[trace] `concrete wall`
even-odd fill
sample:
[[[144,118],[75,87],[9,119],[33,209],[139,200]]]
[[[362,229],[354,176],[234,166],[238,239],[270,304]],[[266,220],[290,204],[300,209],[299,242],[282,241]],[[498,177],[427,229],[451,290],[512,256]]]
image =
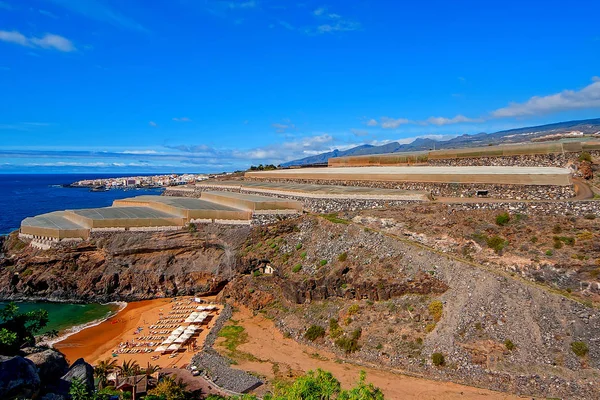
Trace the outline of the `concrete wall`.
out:
[[[333,185],[351,181],[396,182],[438,183],[477,184],[539,185],[568,186],[572,185],[570,173],[567,169],[551,168],[497,167],[422,167],[364,167],[295,169],[268,171],[246,172],[245,177],[251,179],[274,179],[300,181],[307,183],[313,183],[326,181]]]

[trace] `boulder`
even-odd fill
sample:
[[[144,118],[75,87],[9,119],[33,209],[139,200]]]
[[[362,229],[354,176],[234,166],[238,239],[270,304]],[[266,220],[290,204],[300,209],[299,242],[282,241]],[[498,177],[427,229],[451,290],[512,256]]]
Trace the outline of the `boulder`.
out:
[[[61,393],[68,393],[72,381],[75,377],[85,383],[87,388],[88,388],[88,392],[92,393],[94,389],[94,370],[92,366],[86,362],[85,362],[83,358],[80,358],[73,363],[66,374],[61,378]]]
[[[41,386],[41,381],[36,367],[32,361],[19,356],[10,357],[0,356],[0,398],[8,400],[12,399],[31,398],[37,395]]]
[[[32,361],[38,369],[38,374],[43,385],[54,383],[62,376],[66,373],[69,368],[69,366],[63,354],[53,349],[49,349],[28,355],[25,357]]]

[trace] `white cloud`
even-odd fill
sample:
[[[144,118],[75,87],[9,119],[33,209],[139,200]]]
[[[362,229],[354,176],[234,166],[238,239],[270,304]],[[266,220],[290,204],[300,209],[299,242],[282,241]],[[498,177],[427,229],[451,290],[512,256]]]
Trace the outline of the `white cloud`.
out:
[[[43,15],[54,19],[58,19],[58,17],[56,15],[49,11],[41,9],[39,9],[38,12]]]
[[[365,123],[369,126],[377,126],[378,124],[378,123],[375,119],[371,119]]]
[[[173,121],[180,122],[191,122],[191,119],[187,117],[183,117],[181,118],[173,118]]]
[[[429,124],[441,126],[450,124],[467,123],[472,123],[483,122],[483,119],[475,119],[466,117],[462,115],[458,115],[452,118],[438,117],[432,117],[428,118],[426,122]]]
[[[3,41],[29,47],[36,47],[48,49],[53,49],[64,52],[71,52],[76,50],[76,49],[72,42],[68,39],[59,35],[51,34],[45,34],[42,38],[34,37],[27,37],[19,32],[17,31],[0,31],[0,41]]]
[[[153,121],[149,121],[149,126],[153,127],[157,127],[158,125],[157,123]]]
[[[107,5],[106,2],[99,0],[48,0],[57,5],[66,8],[72,12],[77,13],[94,20],[107,23],[127,29],[144,32],[148,32],[142,25],[131,19],[121,14]]]
[[[24,46],[29,46],[29,39],[19,32],[15,31],[0,31],[0,41],[3,41],[18,44]]]
[[[61,36],[52,34],[47,34],[41,38],[31,38],[30,41],[35,45],[46,49],[51,48],[64,52],[71,52],[77,50],[71,41]]]
[[[384,129],[393,129],[397,128],[401,125],[403,124],[407,124],[411,122],[410,120],[402,118],[395,119],[387,117],[383,117],[380,119],[381,127]]]
[[[568,110],[583,109],[600,108],[600,81],[595,77],[592,83],[580,90],[565,90],[559,93],[545,96],[535,96],[523,103],[511,103],[506,107],[498,109],[492,112],[492,116],[499,118],[549,114]]]
[[[322,34],[357,30],[361,29],[361,23],[344,18],[340,15],[335,13],[329,13],[326,7],[319,7],[312,12],[314,16],[321,21],[325,22],[315,28],[308,28],[304,31],[309,34]]]
[[[324,14],[327,10],[325,7],[319,7],[313,11],[313,14],[316,16],[320,16]]]
[[[366,136],[370,133],[366,130],[356,129],[351,129],[351,132],[356,136]]]
[[[271,127],[275,128],[277,133],[285,133],[289,130],[293,130],[297,128],[296,127],[289,119],[285,119],[282,123],[273,123]]]

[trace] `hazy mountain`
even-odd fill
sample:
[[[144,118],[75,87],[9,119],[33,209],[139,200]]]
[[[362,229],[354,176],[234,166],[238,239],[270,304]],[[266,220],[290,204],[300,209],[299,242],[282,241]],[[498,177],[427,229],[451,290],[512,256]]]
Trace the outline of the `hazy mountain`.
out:
[[[600,131],[600,118],[593,119],[563,122],[508,130],[491,133],[481,133],[470,135],[461,135],[446,141],[438,141],[427,138],[418,138],[408,144],[401,144],[396,141],[379,146],[365,144],[344,151],[336,150],[280,164],[285,167],[318,164],[326,164],[330,158],[348,156],[392,153],[414,151],[427,151],[433,149],[441,149],[482,146],[492,144],[527,142],[533,139],[549,135],[580,131],[586,134],[592,134]]]

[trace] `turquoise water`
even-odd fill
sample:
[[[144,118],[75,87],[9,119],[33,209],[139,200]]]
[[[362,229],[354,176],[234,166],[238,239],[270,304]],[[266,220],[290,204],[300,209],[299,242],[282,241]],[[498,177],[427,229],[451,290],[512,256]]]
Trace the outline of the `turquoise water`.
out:
[[[39,302],[16,302],[20,312],[26,312],[39,309],[44,309],[48,311],[49,317],[49,323],[42,333],[53,330],[57,330],[61,333],[70,328],[106,318],[112,313],[118,311],[119,307],[117,304],[81,304],[61,303]],[[3,307],[8,303],[4,302],[0,302],[0,307]]]

